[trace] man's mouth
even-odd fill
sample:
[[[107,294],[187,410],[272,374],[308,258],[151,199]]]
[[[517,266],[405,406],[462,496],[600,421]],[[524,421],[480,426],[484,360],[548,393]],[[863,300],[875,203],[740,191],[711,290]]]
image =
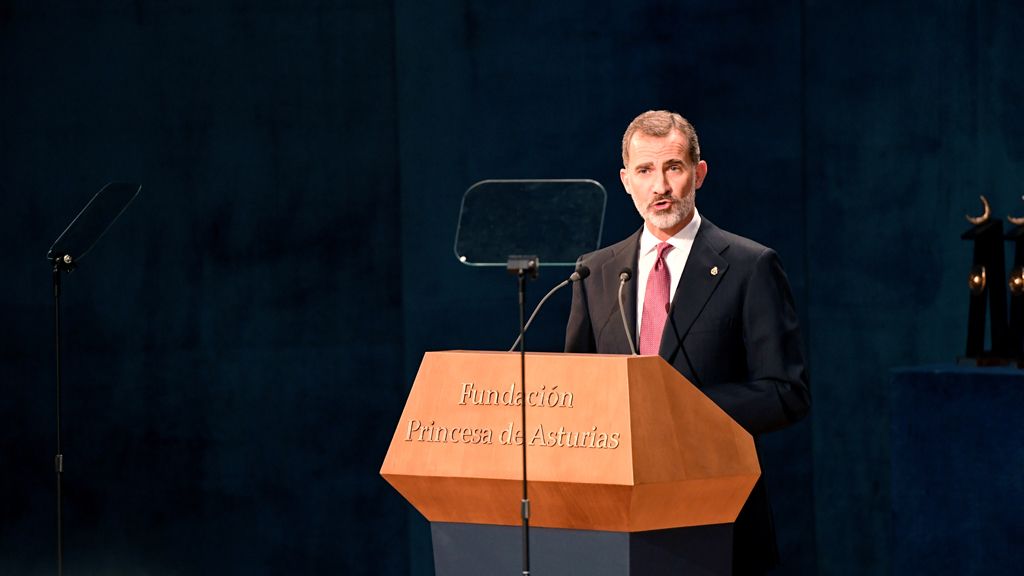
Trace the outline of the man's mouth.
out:
[[[649,206],[650,209],[658,211],[665,210],[669,208],[673,205],[674,201],[670,198],[663,198],[653,201]]]

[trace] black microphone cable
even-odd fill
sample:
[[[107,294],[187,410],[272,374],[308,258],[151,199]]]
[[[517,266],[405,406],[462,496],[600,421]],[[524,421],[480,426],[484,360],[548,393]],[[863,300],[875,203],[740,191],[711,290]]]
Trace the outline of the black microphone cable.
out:
[[[590,269],[586,265],[580,264],[572,274],[567,278],[550,290],[539,302],[526,323],[523,332],[528,329],[541,308],[551,296],[558,291],[571,283],[580,281],[588,277],[590,273]],[[517,336],[515,341],[509,350],[509,352],[515,351],[520,341],[521,336]]]

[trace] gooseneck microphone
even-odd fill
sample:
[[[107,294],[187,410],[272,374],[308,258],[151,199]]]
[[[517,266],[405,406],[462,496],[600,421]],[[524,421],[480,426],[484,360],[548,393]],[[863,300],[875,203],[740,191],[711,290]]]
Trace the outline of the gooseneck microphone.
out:
[[[571,275],[553,288],[541,299],[530,316],[523,329],[523,334],[529,328],[541,308],[552,295],[562,288],[572,283],[580,281],[588,277],[590,273],[590,269],[585,264],[579,264]],[[509,350],[509,352],[515,351],[520,341],[521,335],[519,335]]]
[[[625,285],[632,277],[632,270],[627,267],[622,269],[619,275],[620,281],[618,292],[618,298],[619,310],[623,325],[629,344],[632,355],[637,355],[637,351],[634,342],[630,328],[629,328],[625,313],[623,297],[623,289]]]

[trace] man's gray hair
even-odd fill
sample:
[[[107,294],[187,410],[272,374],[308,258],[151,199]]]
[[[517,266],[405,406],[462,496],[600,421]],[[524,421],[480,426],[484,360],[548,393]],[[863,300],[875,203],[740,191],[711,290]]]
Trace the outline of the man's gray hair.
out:
[[[662,110],[652,111],[643,112],[631,122],[624,133],[622,141],[622,152],[623,166],[628,167],[629,156],[628,149],[631,140],[635,133],[639,132],[644,135],[652,137],[667,137],[673,130],[677,130],[688,140],[688,155],[691,166],[695,166],[700,160],[700,148],[697,135],[694,128],[690,122],[677,113]]]

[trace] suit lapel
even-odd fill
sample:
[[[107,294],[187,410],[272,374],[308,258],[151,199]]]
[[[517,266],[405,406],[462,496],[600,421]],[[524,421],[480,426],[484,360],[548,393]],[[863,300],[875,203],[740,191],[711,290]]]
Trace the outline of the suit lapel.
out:
[[[707,220],[703,219],[672,301],[671,312],[663,334],[659,352],[661,356],[672,362],[690,328],[703,310],[721,280],[728,271],[728,262],[721,254],[729,246],[720,230]]]
[[[625,286],[623,290],[623,307],[629,330],[635,345],[637,336],[635,332],[637,300],[637,269],[639,242],[642,228],[624,242],[620,243],[621,249],[617,250],[610,259],[602,265],[602,276],[605,280],[604,290],[610,294],[615,304],[612,308],[612,316],[606,320],[613,324],[611,343],[616,353],[630,354],[631,349],[629,343],[629,339],[622,328],[622,322],[619,313],[618,302],[619,276],[624,267],[632,271],[632,278]]]

